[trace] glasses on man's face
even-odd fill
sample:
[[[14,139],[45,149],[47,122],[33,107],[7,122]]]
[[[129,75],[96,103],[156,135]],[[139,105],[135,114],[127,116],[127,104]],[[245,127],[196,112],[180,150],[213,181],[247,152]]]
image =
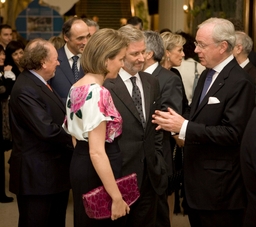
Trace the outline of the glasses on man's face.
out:
[[[205,49],[206,47],[213,44],[218,44],[215,42],[208,44],[206,44],[194,42],[195,46],[201,49]]]

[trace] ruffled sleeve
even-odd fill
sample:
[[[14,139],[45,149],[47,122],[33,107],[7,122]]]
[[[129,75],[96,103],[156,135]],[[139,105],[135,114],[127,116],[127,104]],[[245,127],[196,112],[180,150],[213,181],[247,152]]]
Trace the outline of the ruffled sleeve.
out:
[[[111,96],[109,92],[106,88],[102,87],[97,84],[92,84],[79,87],[72,87],[69,93],[66,105],[66,118],[64,122],[63,127],[68,133],[75,137],[79,140],[83,140],[88,141],[88,132],[91,131],[99,125],[103,121],[107,121],[106,136],[106,142],[113,142],[114,138],[120,135],[122,131],[122,119],[119,113],[115,107]]]

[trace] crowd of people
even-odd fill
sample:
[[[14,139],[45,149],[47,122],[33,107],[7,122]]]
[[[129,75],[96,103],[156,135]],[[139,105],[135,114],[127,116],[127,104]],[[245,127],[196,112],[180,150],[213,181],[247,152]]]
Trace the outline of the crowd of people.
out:
[[[252,39],[244,32],[237,29],[230,20],[219,18],[211,18],[199,24],[196,36],[182,31],[173,32],[167,28],[161,31],[143,30],[143,21],[137,17],[130,18],[127,23],[116,30],[109,28],[100,28],[96,22],[87,18],[74,17],[67,20],[62,26],[62,37],[52,37],[48,40],[37,38],[26,42],[12,39],[12,28],[8,25],[0,25],[0,70],[1,125],[0,145],[1,149],[0,202],[5,203],[14,201],[5,194],[4,152],[12,150],[8,162],[10,166],[10,191],[16,195],[19,213],[19,227],[64,227],[69,195],[72,191],[74,212],[74,226],[170,227],[174,210],[179,210],[179,197],[182,189],[184,209],[188,216],[191,227],[242,227],[255,226],[256,221],[255,170],[255,136],[256,67],[249,59],[253,45]],[[110,207],[111,217],[107,219],[91,219],[85,212],[82,195],[101,185],[112,199]],[[129,207],[124,199],[115,180],[132,173],[136,173],[140,195],[139,199]],[[183,179],[175,190],[172,179],[179,167],[183,170]]]

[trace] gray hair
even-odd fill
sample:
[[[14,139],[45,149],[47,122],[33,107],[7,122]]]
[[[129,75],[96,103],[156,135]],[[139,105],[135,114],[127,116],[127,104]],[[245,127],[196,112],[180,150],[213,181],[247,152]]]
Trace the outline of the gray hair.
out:
[[[158,32],[152,31],[144,31],[144,34],[146,38],[146,52],[148,52],[152,51],[153,53],[153,57],[155,61],[160,62],[165,53],[164,46],[162,38]]]
[[[240,31],[236,31],[235,33],[236,39],[236,45],[241,44],[243,48],[243,53],[247,54],[248,56],[251,51],[253,46],[253,42],[251,38],[244,32]]]
[[[98,32],[99,29],[99,25],[96,21],[86,18],[82,19],[84,20],[88,27],[95,27]]]
[[[144,41],[146,42],[146,39],[143,32],[140,30],[136,28],[131,25],[126,25],[119,28],[119,30],[122,34],[123,35],[128,39],[129,43],[133,42]]]
[[[212,36],[213,40],[217,43],[218,42],[226,41],[228,44],[227,52],[231,52],[233,49],[235,45],[236,39],[235,35],[235,31],[233,23],[226,19],[220,18],[211,18],[198,25],[198,28],[201,28],[205,26],[210,24],[214,26],[213,29]]]

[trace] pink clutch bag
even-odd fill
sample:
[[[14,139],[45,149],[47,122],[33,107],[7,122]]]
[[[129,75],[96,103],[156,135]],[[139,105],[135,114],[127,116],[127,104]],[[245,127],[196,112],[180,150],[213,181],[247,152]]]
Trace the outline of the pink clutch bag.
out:
[[[87,193],[82,195],[83,203],[85,210],[85,211],[89,218],[100,219],[110,218],[111,216],[111,210],[112,200],[111,198],[103,186],[101,186],[92,190]],[[137,177],[136,173],[134,173],[127,176],[125,176],[116,180],[117,185],[122,195],[124,200],[129,206],[133,204],[139,197],[140,195],[137,182]]]

